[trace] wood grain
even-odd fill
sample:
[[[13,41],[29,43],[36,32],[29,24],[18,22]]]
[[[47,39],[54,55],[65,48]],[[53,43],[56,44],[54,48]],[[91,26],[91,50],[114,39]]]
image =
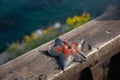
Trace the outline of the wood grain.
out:
[[[60,69],[58,64],[57,63],[55,58],[53,57],[48,56],[45,51],[47,51],[48,47],[48,46],[53,45],[54,41],[54,40],[51,41],[37,48],[32,50],[17,58],[1,66],[0,67],[0,80],[76,80],[80,77],[79,76],[80,71],[92,64],[94,64],[97,60],[98,62],[102,60],[107,59],[114,55],[118,52],[120,51],[120,8],[117,8],[117,9],[113,11],[107,12],[101,16],[71,31],[60,36],[60,38],[64,40],[73,41],[83,38],[85,39],[85,43],[83,49],[83,50],[86,54],[88,58],[88,61],[81,63],[77,62],[73,62],[70,66],[65,69],[64,71]],[[92,48],[92,50],[87,49],[89,44]]]

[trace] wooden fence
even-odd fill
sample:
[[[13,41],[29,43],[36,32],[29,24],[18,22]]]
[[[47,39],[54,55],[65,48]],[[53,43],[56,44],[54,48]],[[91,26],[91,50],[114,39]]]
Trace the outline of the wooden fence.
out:
[[[115,10],[107,12],[101,16],[71,31],[60,36],[60,38],[64,40],[73,41],[83,38],[85,39],[85,43],[83,46],[83,50],[87,56],[88,58],[88,60],[82,63],[76,62],[74,62],[64,70],[64,71],[60,69],[58,64],[57,63],[55,58],[50,56],[46,55],[46,52],[48,48],[48,46],[52,45],[54,42],[54,40],[42,45],[37,48],[30,51],[15,59],[0,66],[0,80],[79,80],[81,76],[80,75],[81,71],[86,68],[90,69],[92,76],[94,80],[102,80],[103,78],[103,71],[104,73],[103,67],[105,63],[106,65],[106,61],[110,60],[110,58],[120,52],[120,8],[115,9]]]

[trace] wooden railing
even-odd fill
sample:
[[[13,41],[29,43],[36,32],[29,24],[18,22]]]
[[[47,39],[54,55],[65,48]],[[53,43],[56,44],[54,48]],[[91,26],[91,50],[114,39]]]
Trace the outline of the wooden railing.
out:
[[[118,8],[115,10],[107,12],[101,16],[69,32],[65,34],[60,36],[60,38],[64,40],[73,41],[83,38],[85,39],[85,42],[83,46],[83,51],[86,53],[88,60],[82,63],[76,62],[74,62],[64,70],[61,70],[54,57],[51,57],[47,55],[46,56],[48,47],[54,43],[54,40],[51,41],[37,48],[30,51],[15,59],[0,66],[0,80],[78,80],[80,77],[80,73],[83,69],[88,68],[91,70],[92,76],[94,80],[102,80],[103,74],[103,64],[113,56],[119,52],[120,52],[120,8]]]

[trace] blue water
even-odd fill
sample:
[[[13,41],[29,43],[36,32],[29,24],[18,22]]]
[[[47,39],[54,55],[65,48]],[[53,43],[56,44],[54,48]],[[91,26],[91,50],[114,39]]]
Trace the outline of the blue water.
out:
[[[9,43],[11,43],[15,41],[20,40],[24,37],[22,36],[29,34],[33,31],[39,28],[44,28],[48,26],[49,25],[53,24],[55,22],[59,22],[64,23],[64,21],[67,17],[77,15],[79,15],[84,12],[88,12],[91,13],[92,17],[94,18],[100,15],[105,12],[106,7],[108,6],[110,1],[108,0],[0,0],[0,51],[6,50],[5,49]]]

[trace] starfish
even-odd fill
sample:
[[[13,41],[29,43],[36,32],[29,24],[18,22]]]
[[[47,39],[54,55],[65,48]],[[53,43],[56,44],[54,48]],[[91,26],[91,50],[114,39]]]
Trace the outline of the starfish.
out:
[[[72,42],[65,41],[60,39],[61,38],[57,38],[56,40],[55,38],[55,42],[54,46],[50,47],[52,46],[49,46],[48,53],[52,56],[58,57],[60,60],[60,65],[63,70],[65,68],[72,63],[74,61],[80,62],[88,60],[87,59],[85,55],[81,49],[84,42],[84,39],[82,39]]]

